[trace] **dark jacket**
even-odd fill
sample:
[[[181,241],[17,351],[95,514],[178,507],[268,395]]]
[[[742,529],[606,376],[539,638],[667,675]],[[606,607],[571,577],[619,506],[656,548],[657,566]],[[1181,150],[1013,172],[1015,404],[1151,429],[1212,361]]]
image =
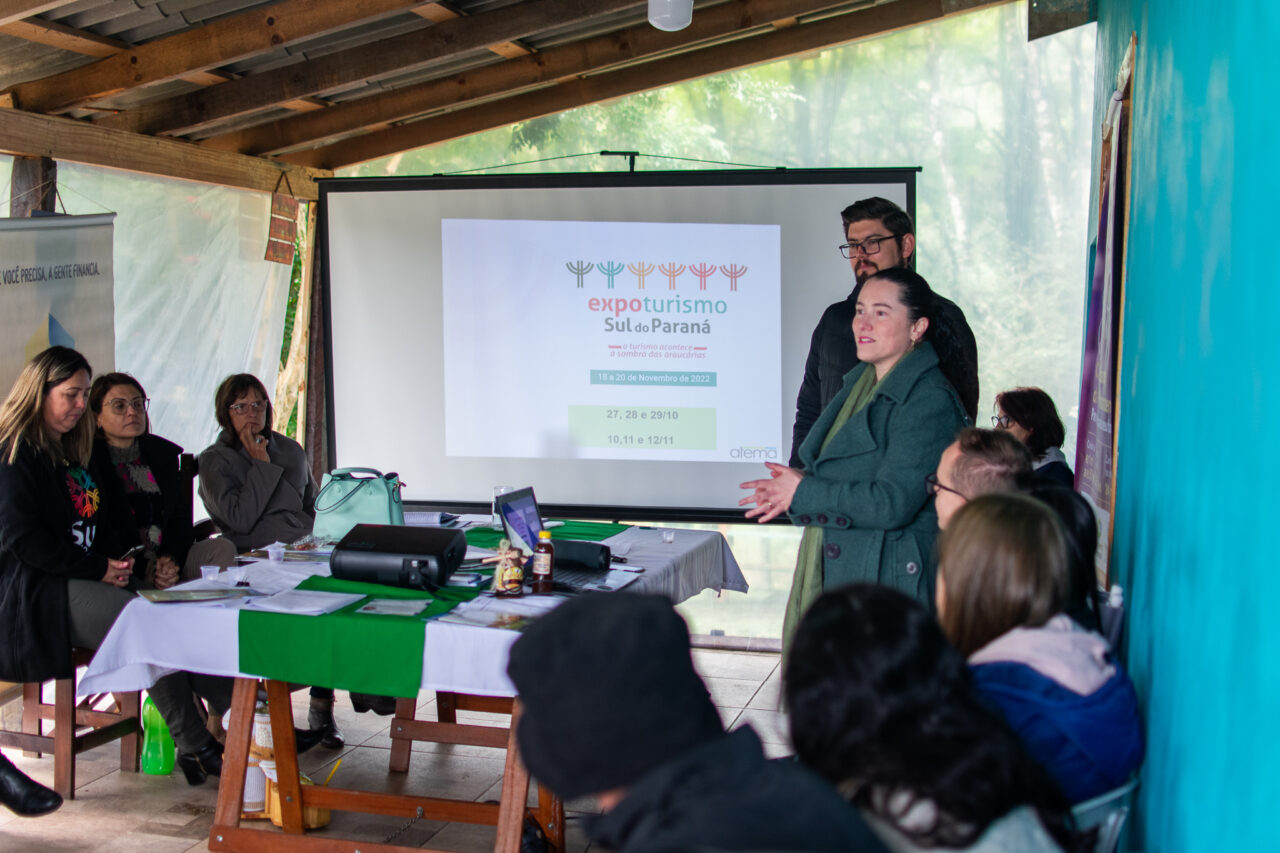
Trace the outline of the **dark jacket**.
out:
[[[812,335],[810,348],[798,397],[790,462],[790,467],[800,467],[799,449],[822,411],[841,389],[844,376],[859,363],[852,326],[860,284],[845,300],[832,304],[825,310]],[[959,336],[964,357],[973,376],[977,377],[978,359],[976,340],[961,309],[952,302],[935,293],[939,314]],[[968,399],[962,399],[965,411],[972,420],[978,408],[976,380]]]
[[[886,850],[856,810],[846,803],[832,786],[795,761],[766,761],[758,736],[747,726],[712,740],[648,772],[627,790],[626,795],[615,808],[587,824],[587,833],[593,842],[623,853],[663,853],[667,851],[823,851],[846,853]]]
[[[241,551],[262,547],[276,541],[289,543],[311,532],[314,523],[316,486],[304,449],[296,442],[277,432],[270,433],[267,447],[269,462],[253,459],[229,430],[223,430],[215,443],[201,453],[199,459],[199,493],[209,514],[223,534]]]
[[[966,421],[957,393],[942,374],[932,346],[927,341],[902,358],[861,411],[854,413],[820,456],[818,450],[855,382],[870,365],[860,364],[847,374],[843,387],[815,423],[799,454],[807,474],[799,483],[789,509],[791,520],[797,525],[823,527],[824,589],[858,581],[892,586],[932,607],[937,519],[924,477],[935,470],[942,452]]]
[[[56,464],[45,454],[23,440],[14,463],[0,462],[0,680],[24,682],[70,677],[73,673],[68,617],[68,578],[100,581],[107,571],[106,554],[117,555],[124,550],[117,529],[106,521],[101,489],[102,478],[91,461],[85,480],[73,483],[66,465]],[[71,488],[79,493],[79,507],[70,495]],[[8,457],[7,448],[2,448],[0,459]]]
[[[150,469],[159,488],[162,502],[161,545],[157,556],[169,556],[181,568],[193,541],[192,522],[188,505],[182,498],[184,489],[189,489],[189,484],[181,479],[179,466],[182,447],[168,440],[152,434],[144,434],[137,439],[142,460]],[[126,548],[142,543],[138,535],[138,526],[131,522],[128,500],[105,439],[99,436],[94,444],[94,466],[103,473],[103,486],[106,501],[122,508],[121,515],[124,524],[121,532]],[[141,570],[141,560],[135,568]]]

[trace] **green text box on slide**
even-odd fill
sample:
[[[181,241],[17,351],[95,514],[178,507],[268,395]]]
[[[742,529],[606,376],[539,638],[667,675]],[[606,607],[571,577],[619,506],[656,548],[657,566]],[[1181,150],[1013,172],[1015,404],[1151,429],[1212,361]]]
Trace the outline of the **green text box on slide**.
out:
[[[569,406],[568,413],[569,430],[572,441],[581,447],[646,450],[716,450],[716,409],[710,408],[620,405],[616,406]]]

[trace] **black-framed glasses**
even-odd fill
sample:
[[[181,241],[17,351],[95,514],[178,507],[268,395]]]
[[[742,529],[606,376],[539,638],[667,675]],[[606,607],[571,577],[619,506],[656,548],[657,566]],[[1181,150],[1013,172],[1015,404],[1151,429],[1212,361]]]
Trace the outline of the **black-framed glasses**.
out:
[[[893,236],[876,236],[866,238],[860,242],[850,242],[838,245],[838,247],[843,257],[850,260],[855,253],[860,251],[867,256],[878,254],[882,242],[895,239]]]
[[[940,482],[935,473],[930,473],[925,478],[926,487],[931,495],[936,495],[940,490],[950,492],[966,500],[968,496],[954,488],[945,485]]]
[[[992,416],[991,421],[994,428],[1006,430],[1009,429],[1013,422],[1009,415],[999,415],[997,416]]]
[[[230,411],[238,415],[242,415],[250,411],[256,414],[264,410],[267,404],[266,400],[256,400],[258,401],[248,402],[236,403],[229,406]]]
[[[141,413],[147,410],[150,402],[148,398],[140,397],[130,399],[116,398],[106,401],[105,405],[108,410],[117,415],[123,415],[129,409]]]

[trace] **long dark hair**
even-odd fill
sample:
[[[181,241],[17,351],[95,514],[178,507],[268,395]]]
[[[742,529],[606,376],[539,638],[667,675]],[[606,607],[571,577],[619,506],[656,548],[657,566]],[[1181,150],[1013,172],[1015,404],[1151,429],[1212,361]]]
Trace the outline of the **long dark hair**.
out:
[[[947,314],[939,310],[939,302],[927,281],[915,271],[902,267],[889,267],[878,272],[866,280],[881,279],[897,285],[900,300],[907,309],[912,324],[921,317],[928,318],[928,326],[923,339],[931,343],[938,357],[940,369],[955,391],[971,421],[976,418],[979,389],[977,366],[967,356],[958,331]]]
[[[1098,631],[1100,627],[1097,597],[1096,551],[1098,540],[1098,530],[1096,517],[1088,501],[1077,492],[1057,483],[1034,481],[1025,489],[1027,494],[1045,504],[1054,511],[1061,525],[1064,535],[1069,583],[1065,611],[1075,622],[1089,630]]]
[[[800,760],[837,786],[853,804],[885,820],[920,847],[965,848],[974,843],[991,824],[1023,804],[1033,807],[1046,830],[1067,850],[1088,849],[1086,839],[1073,831],[1069,802],[1004,721],[977,698],[964,658],[948,643],[936,621],[921,604],[894,590],[877,585],[855,584],[823,593],[806,613],[799,626],[787,660],[783,684],[793,742]],[[931,821],[903,820],[919,802],[936,806]]]

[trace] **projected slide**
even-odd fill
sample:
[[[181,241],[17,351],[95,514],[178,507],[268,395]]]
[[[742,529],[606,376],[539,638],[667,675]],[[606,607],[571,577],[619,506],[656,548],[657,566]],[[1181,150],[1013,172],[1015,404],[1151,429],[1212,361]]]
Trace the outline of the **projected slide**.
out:
[[[776,225],[637,222],[542,221],[449,218],[441,221],[445,456],[735,462],[784,459],[780,403],[780,227]],[[479,386],[489,389],[483,406],[475,405]]]

